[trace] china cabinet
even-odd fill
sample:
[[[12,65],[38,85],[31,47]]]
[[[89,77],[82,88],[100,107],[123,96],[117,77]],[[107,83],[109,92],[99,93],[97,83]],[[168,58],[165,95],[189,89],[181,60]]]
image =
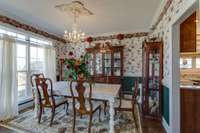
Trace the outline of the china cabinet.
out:
[[[143,90],[142,95],[142,108],[144,117],[159,119],[161,118],[161,114],[162,108],[161,109],[162,99],[162,85],[161,81],[163,77],[163,43],[161,42],[146,42],[146,40],[143,44],[143,58],[142,77],[142,86]]]
[[[102,83],[121,83],[121,81],[123,77],[123,52],[124,46],[113,46],[109,43],[103,44],[98,43],[100,44],[97,44],[93,47],[87,48],[86,51],[90,56],[89,63],[89,67],[90,73],[94,81]]]

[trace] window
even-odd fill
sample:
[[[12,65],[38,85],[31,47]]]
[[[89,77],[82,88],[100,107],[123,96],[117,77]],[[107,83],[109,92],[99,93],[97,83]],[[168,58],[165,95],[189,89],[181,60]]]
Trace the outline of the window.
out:
[[[180,61],[180,68],[192,68],[192,58],[181,58]]]
[[[196,68],[200,68],[200,57],[199,57],[197,58],[196,59]]]
[[[31,44],[22,44],[18,43],[17,46],[17,63],[18,87],[18,93],[19,101],[23,101],[23,100],[31,98],[32,96],[30,83],[30,79],[29,78],[31,74],[36,73],[43,73],[44,71],[44,52],[45,48],[40,47],[36,46],[32,46]]]
[[[20,100],[26,97],[28,97],[29,94],[28,93],[26,88],[28,87],[27,82],[28,84],[27,77],[28,71],[27,56],[27,46],[22,44],[17,44],[17,72],[18,82],[17,80],[18,86],[18,96]]]
[[[38,73],[43,71],[44,69],[44,48],[37,47],[31,46],[30,49],[30,65],[31,73]]]
[[[200,56],[199,55],[195,55],[195,56],[181,57],[180,60],[180,68],[183,69],[200,69]]]
[[[8,28],[3,28],[1,25],[0,27],[0,36],[2,36],[4,34],[11,36],[15,38],[17,43],[17,58],[16,56],[17,62],[17,82],[19,102],[22,102],[27,100],[28,99],[32,98],[32,94],[30,82],[30,75],[34,73],[44,72],[44,57],[45,47],[52,47],[52,43],[50,41],[44,40],[40,38],[35,38],[31,36],[30,36],[15,32],[12,31],[14,30],[8,30]]]

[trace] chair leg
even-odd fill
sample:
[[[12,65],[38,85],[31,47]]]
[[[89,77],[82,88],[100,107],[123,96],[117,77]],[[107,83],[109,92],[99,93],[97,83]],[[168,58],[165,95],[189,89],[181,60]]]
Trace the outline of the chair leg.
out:
[[[118,115],[117,114],[117,109],[115,109],[114,112],[114,116]]]
[[[69,107],[69,103],[67,101],[66,106],[67,106],[66,109],[66,115]]]
[[[52,116],[51,117],[50,126],[52,126],[54,117],[55,115],[55,108],[52,108]]]
[[[104,115],[106,115],[107,102],[108,101],[104,101]]]
[[[33,101],[33,112],[35,108],[35,101]]]
[[[99,109],[99,122],[101,122],[101,106]]]
[[[133,109],[132,113],[135,124],[137,129],[138,129],[138,125],[136,119],[134,112],[134,111]]]
[[[66,110],[68,111],[69,107],[69,103],[67,101],[67,106]]]
[[[45,109],[43,107],[42,113],[45,114]]]
[[[74,114],[73,127],[73,133],[75,133],[75,129],[76,119],[76,111],[74,109]]]
[[[38,123],[42,122],[41,121],[42,113],[43,107],[41,106],[39,106],[39,112],[38,119]]]
[[[91,113],[89,118],[89,122],[88,133],[91,133],[92,122],[93,114]]]

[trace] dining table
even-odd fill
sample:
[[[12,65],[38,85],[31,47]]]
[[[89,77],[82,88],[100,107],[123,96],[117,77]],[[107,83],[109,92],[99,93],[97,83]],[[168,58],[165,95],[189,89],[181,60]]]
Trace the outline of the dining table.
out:
[[[114,133],[114,106],[115,100],[118,96],[121,85],[119,84],[100,83],[93,83],[92,86],[92,98],[95,99],[101,100],[105,100],[109,102],[109,118],[110,116],[109,123],[109,133]],[[62,96],[71,97],[70,84],[70,82],[68,81],[59,81],[54,83],[53,84],[53,93],[56,95]],[[89,87],[86,86],[85,95],[85,97],[88,97],[89,95]],[[35,106],[35,116],[37,117],[38,108],[39,107]],[[38,103],[37,98],[34,99],[36,99],[35,103]],[[37,105],[39,104],[34,104]],[[75,95],[77,95],[76,93]]]

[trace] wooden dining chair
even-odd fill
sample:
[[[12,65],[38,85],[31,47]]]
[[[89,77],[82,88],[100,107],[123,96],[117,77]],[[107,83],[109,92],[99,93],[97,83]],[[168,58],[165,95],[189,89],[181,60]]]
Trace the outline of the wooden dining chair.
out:
[[[83,81],[82,84],[76,84],[76,81],[71,81],[70,84],[70,89],[73,101],[74,120],[73,123],[73,133],[75,132],[76,117],[76,113],[78,113],[81,115],[79,116],[85,115],[89,115],[89,122],[88,133],[91,133],[91,129],[92,123],[93,114],[98,110],[99,110],[99,122],[100,120],[101,110],[101,106],[102,102],[98,102],[93,100],[92,97],[92,83],[90,82]],[[86,97],[88,98],[85,97],[87,87],[89,90],[90,91],[86,93],[90,94]]]
[[[123,90],[120,90],[119,95],[118,101],[119,101],[117,105],[115,105],[115,114],[117,114],[117,111],[128,111],[132,112],[133,118],[136,124],[136,128],[137,127],[137,123],[135,113],[134,114],[135,110],[135,106],[138,102],[137,103],[138,89],[138,81],[135,81],[134,85],[134,89],[133,92],[126,92],[126,94],[123,94],[125,93],[121,91]]]
[[[67,98],[62,97],[64,98],[57,99],[54,97],[56,97],[53,93],[53,88],[51,79],[47,78],[38,78],[34,79],[36,80],[36,87],[38,95],[40,108],[38,120],[38,123],[40,123],[42,115],[42,112],[44,108],[51,108],[52,113],[51,117],[50,126],[52,126],[53,121],[55,114],[55,109],[60,106],[63,105],[67,105],[66,111],[67,113],[68,105],[69,105],[68,102]]]
[[[35,102],[35,96],[36,98],[35,93],[36,88],[35,79],[38,78],[45,78],[44,74],[43,73],[39,73],[37,74],[32,74],[30,78],[31,88],[33,100],[33,108],[34,110]]]

